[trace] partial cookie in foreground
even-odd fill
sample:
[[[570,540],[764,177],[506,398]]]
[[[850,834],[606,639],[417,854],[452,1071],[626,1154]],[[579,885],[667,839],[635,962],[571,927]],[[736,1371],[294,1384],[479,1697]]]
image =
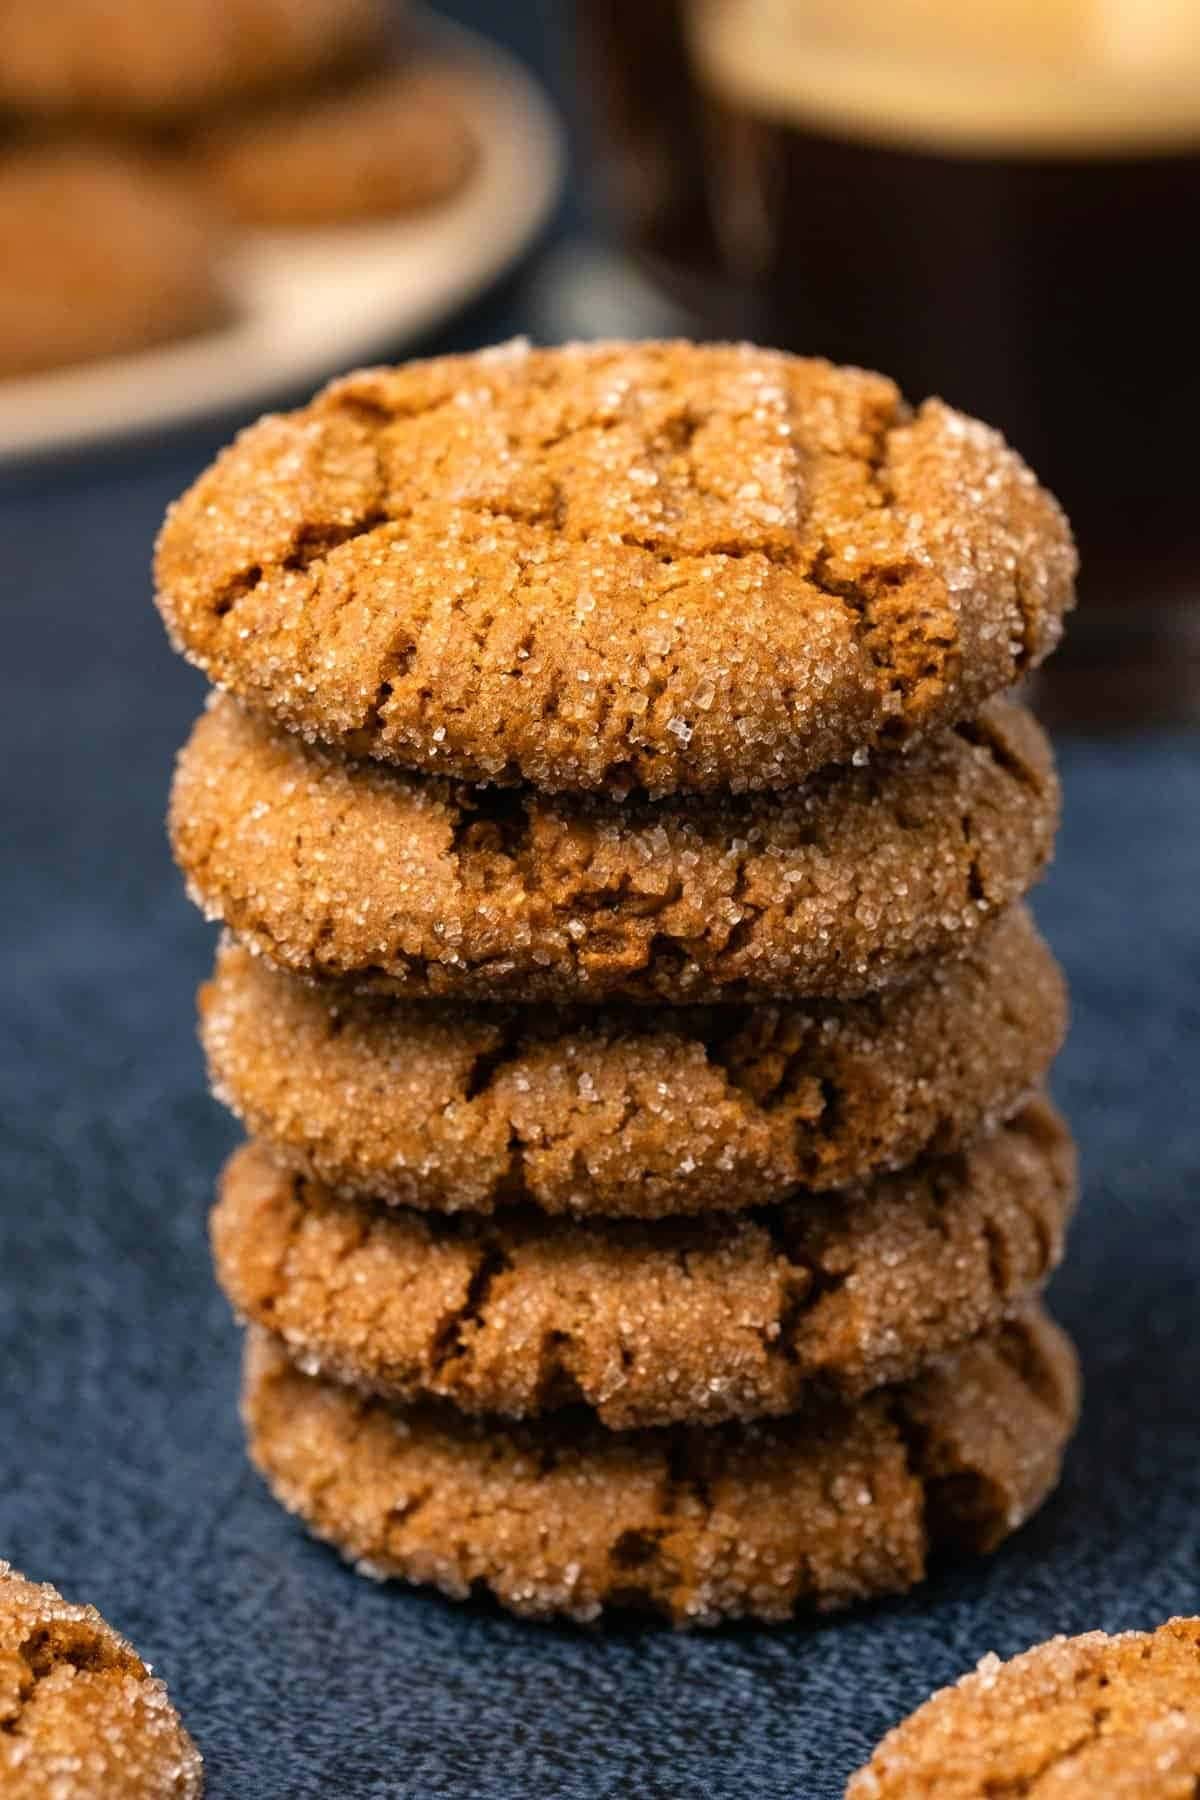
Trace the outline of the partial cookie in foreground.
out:
[[[1038,1800],[1191,1800],[1200,1790],[1200,1618],[1176,1618],[1151,1633],[1130,1631],[1110,1636],[1098,1631],[1073,1638],[1056,1637],[1004,1663],[991,1654],[955,1685],[936,1694],[883,1740],[868,1765],[849,1781],[846,1800],[991,1800],[1000,1795],[1026,1795]]]
[[[814,1388],[854,1399],[880,1385],[910,1378],[930,1362],[992,1328],[1041,1286],[1059,1259],[1075,1195],[1074,1151],[1062,1121],[1043,1100],[967,1151],[832,1197],[814,1196],[752,1215],[651,1222],[557,1220],[527,1210],[488,1220],[365,1207],[282,1171],[258,1145],[245,1146],[227,1164],[211,1229],[218,1277],[237,1312],[281,1336],[301,1366],[401,1402],[444,1398],[466,1412],[524,1417],[585,1403],[612,1429],[781,1415],[796,1410]]]
[[[392,15],[388,0],[169,0],[0,0],[0,104],[17,112],[81,115],[109,123],[124,118],[168,122],[192,112],[250,99],[354,65],[377,50],[386,37]]]
[[[203,1790],[201,1758],[170,1702],[162,1681],[155,1679],[133,1649],[91,1606],[68,1603],[53,1587],[29,1582],[0,1560],[0,1791],[10,1800],[148,1800],[196,1800]]]
[[[82,140],[59,145],[33,146],[0,152],[0,238],[11,247],[0,283],[0,377],[22,375],[147,348],[219,325],[229,310],[217,267],[221,235],[192,192],[157,161]]]
[[[278,965],[415,998],[708,1000],[810,995],[847,999],[912,978],[942,959],[968,953],[984,926],[1027,890],[1050,856],[1059,795],[1048,743],[1029,713],[1008,701],[993,701],[974,719],[896,756],[822,773],[786,794],[626,802],[464,786],[315,750],[218,695],[201,718],[179,760],[171,806],[172,847],[197,902]]]
[[[200,139],[194,151],[215,202],[245,226],[295,228],[411,213],[448,200],[467,180],[477,156],[476,142],[464,111],[466,95],[452,67],[417,60],[329,92],[299,97],[215,128]]]
[[[157,551],[158,600],[174,643],[217,682],[303,735],[413,769],[560,790],[708,792],[789,787],[827,764],[936,730],[970,715],[1053,649],[1073,595],[1075,555],[1062,512],[995,432],[933,401],[912,413],[886,378],[745,346],[642,343],[491,352],[365,372],[338,382],[301,411],[253,425],[169,513]]]
[[[772,1424],[614,1433],[583,1416],[523,1425],[471,1421],[448,1407],[401,1412],[295,1369],[276,1339],[250,1334],[243,1405],[252,1456],[280,1501],[368,1574],[436,1585],[457,1599],[485,1589],[517,1613],[593,1619],[607,1606],[649,1609],[679,1624],[709,1624],[740,1615],[772,1621],[906,1590],[924,1577],[930,1557],[947,1550],[990,1551],[1021,1524],[1053,1488],[1078,1407],[1078,1378],[1071,1345],[1036,1308],[910,1384],[869,1397],[853,1409],[830,1402]]]
[[[201,991],[201,1033],[215,1092],[285,1166],[327,1184],[343,1196],[450,1211],[486,1213],[528,1202],[548,1212],[649,1218],[762,1206],[804,1189],[826,1190],[906,1165],[923,1152],[949,1153],[986,1125],[1007,1117],[1042,1079],[1065,1034],[1066,996],[1062,973],[1024,908],[1017,906],[979,939],[967,956],[939,967],[911,986],[853,1003],[556,1011],[401,1001],[303,981],[228,940],[220,949],[214,978]]]

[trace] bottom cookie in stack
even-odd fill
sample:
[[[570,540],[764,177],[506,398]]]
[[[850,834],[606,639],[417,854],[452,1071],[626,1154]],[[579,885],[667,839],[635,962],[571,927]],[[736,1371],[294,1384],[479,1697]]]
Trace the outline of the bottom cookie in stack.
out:
[[[607,1606],[650,1610],[682,1626],[743,1616],[778,1622],[804,1610],[826,1611],[914,1586],[938,1551],[990,1551],[1023,1522],[1053,1488],[1078,1405],[1078,1371],[1069,1341],[1037,1305],[1029,1305],[1000,1327],[906,1384],[879,1390],[855,1405],[818,1396],[782,1421],[613,1432],[579,1408],[527,1423],[471,1418],[444,1404],[401,1408],[296,1368],[279,1339],[252,1327],[247,1350],[243,1407],[251,1454],[280,1502],[367,1574],[435,1585],[456,1598],[485,1590],[522,1615],[594,1619]]]
[[[250,1143],[229,1161],[211,1228],[219,1278],[236,1309],[251,1325],[245,1405],[252,1454],[281,1501],[368,1572],[434,1584],[459,1597],[481,1586],[518,1611],[592,1618],[608,1605],[654,1610],[681,1624],[829,1609],[912,1586],[940,1548],[992,1549],[1052,1488],[1078,1402],[1072,1351],[1032,1299],[1058,1260],[1074,1199],[1074,1152],[1064,1124],[1040,1097],[964,1149],[831,1195],[809,1195],[740,1214],[651,1221],[563,1219],[516,1207],[497,1217],[434,1214],[342,1197]]]

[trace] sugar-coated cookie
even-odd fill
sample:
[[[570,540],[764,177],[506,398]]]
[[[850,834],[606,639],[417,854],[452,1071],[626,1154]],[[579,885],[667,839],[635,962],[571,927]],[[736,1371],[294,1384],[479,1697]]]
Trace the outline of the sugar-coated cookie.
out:
[[[198,1800],[203,1786],[201,1759],[169,1699],[164,1684],[153,1676],[131,1646],[91,1606],[68,1603],[52,1586],[31,1583],[0,1560],[0,1791],[7,1800]]]
[[[779,1422],[614,1434],[586,1417],[515,1424],[473,1421],[449,1408],[402,1411],[296,1369],[276,1339],[250,1334],[243,1405],[252,1456],[280,1501],[367,1574],[435,1585],[456,1598],[487,1590],[517,1613],[593,1619],[607,1606],[647,1608],[683,1626],[745,1615],[771,1621],[905,1590],[924,1578],[930,1556],[947,1549],[988,1552],[1019,1526],[1054,1487],[1078,1405],[1078,1374],[1069,1341],[1035,1308],[906,1386],[869,1397],[852,1409],[831,1401]]]
[[[1048,743],[1029,713],[1009,701],[992,701],[976,718],[897,755],[822,773],[787,793],[617,802],[592,796],[544,796],[531,789],[476,788],[323,752],[218,695],[200,720],[180,758],[170,810],[174,851],[197,902],[279,966],[414,998],[697,1001],[802,996],[848,999],[906,981],[973,947],[985,926],[1030,887],[1050,856],[1059,794]]]
[[[158,600],[174,642],[214,680],[303,735],[413,769],[562,790],[733,791],[794,786],[820,767],[966,719],[1054,648],[1073,593],[1075,554],[1062,512],[995,432],[935,401],[913,413],[886,378],[752,347],[673,342],[496,351],[364,372],[336,383],[299,412],[262,419],[217,460],[167,516],[157,555]]]
[[[966,956],[933,969],[917,983],[863,1000],[717,1007],[560,1009],[462,1005],[357,994],[342,984],[306,982],[227,939],[201,995],[201,1033],[215,1092],[284,1165],[349,1197],[441,1210],[487,1213],[529,1203],[547,1212],[648,1218],[763,1206],[805,1189],[828,1191],[907,1164],[925,1151],[953,1152],[982,1127],[1007,1117],[1042,1079],[1065,1034],[1066,994],[1062,974],[1023,906],[1016,906],[979,939]]]
[[[218,1276],[237,1312],[281,1335],[304,1367],[402,1402],[441,1398],[468,1412],[528,1416],[582,1403],[614,1429],[786,1414],[817,1387],[854,1399],[880,1385],[910,1378],[931,1361],[991,1328],[1041,1286],[1059,1259],[1076,1192],[1073,1146],[1062,1122],[1043,1100],[969,1149],[835,1196],[810,1197],[755,1213],[650,1222],[552,1219],[526,1209],[491,1220],[367,1207],[284,1171],[256,1144],[237,1151],[227,1166],[211,1228]]]
[[[871,1760],[849,1783],[846,1800],[996,1800],[997,1796],[1024,1795],[1033,1800],[1191,1800],[1200,1790],[1200,1618],[1174,1618],[1154,1631],[1056,1637],[1004,1662],[994,1655],[985,1656],[974,1671],[930,1699],[882,1741]]]

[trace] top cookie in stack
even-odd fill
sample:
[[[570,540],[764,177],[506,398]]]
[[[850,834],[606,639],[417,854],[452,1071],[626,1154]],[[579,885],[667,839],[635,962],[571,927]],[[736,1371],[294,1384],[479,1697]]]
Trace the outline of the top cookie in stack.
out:
[[[239,1311],[276,1338],[250,1355],[246,1406],[254,1455],[284,1500],[358,1561],[461,1592],[482,1581],[519,1609],[577,1613],[632,1599],[682,1619],[784,1614],[908,1585],[947,1541],[989,1548],[1050,1488],[1075,1405],[1070,1351],[1031,1306],[1059,1253],[1074,1191],[1069,1137],[1037,1092],[1065,1027],[1062,979],[1019,902],[1051,853],[1058,794],[1047,742],[1006,688],[1052,649],[1071,601],[1075,554],[1061,511],[996,434],[934,401],[913,412],[885,378],[745,347],[673,343],[502,350],[350,376],[300,412],[253,426],[170,512],[158,549],[159,599],[174,642],[221,687],[181,756],[172,805],[173,846],[199,904],[231,929],[202,1008],[213,1082],[258,1140],[230,1163],[213,1226],[219,1275]],[[563,1480],[527,1492],[530,1454]],[[437,1503],[396,1507],[408,1485]]]
[[[333,385],[309,409],[253,426],[172,512],[159,547],[160,604],[177,645],[223,687],[309,740],[409,769],[485,782],[525,781],[545,792],[708,794],[791,788],[822,768],[916,741],[973,715],[1054,648],[1073,593],[1074,550],[1061,510],[997,434],[934,401],[913,412],[885,377],[744,347],[655,344],[534,351],[519,343],[487,354],[364,372]]]

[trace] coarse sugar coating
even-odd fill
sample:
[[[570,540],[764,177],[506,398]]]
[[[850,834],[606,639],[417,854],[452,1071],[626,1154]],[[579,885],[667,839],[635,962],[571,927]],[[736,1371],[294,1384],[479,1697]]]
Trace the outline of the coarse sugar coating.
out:
[[[525,1209],[494,1220],[368,1207],[283,1171],[262,1148],[250,1143],[229,1160],[211,1226],[218,1277],[238,1313],[278,1334],[302,1367],[402,1402],[445,1398],[464,1411],[523,1417],[584,1403],[611,1429],[782,1415],[795,1410],[815,1387],[851,1399],[911,1375],[996,1324],[1043,1283],[1060,1256],[1075,1191],[1074,1151],[1060,1118],[1041,1100],[969,1150],[834,1196],[811,1196],[761,1212],[656,1222],[559,1220]]]
[[[158,159],[83,139],[0,150],[0,241],[11,247],[0,282],[0,377],[19,376],[103,357],[132,352],[221,324],[229,308],[219,275],[220,234],[195,194]]]
[[[367,75],[330,91],[286,102],[219,125],[203,135],[194,147],[199,167],[220,207],[245,225],[296,228],[413,212],[446,201],[464,184],[476,160],[477,146],[464,108],[470,102],[452,68],[424,58]]]
[[[587,1009],[475,1006],[355,994],[343,985],[305,982],[227,939],[200,997],[201,1032],[214,1089],[283,1165],[351,1197],[441,1210],[486,1213],[528,1203],[549,1212],[649,1218],[762,1206],[804,1189],[828,1190],[908,1163],[924,1151],[952,1152],[982,1127],[1008,1116],[1044,1076],[1066,1030],[1066,994],[1062,974],[1023,906],[1016,906],[975,942],[967,956],[934,968],[913,985],[856,1002],[718,1007]]]
[[[1071,1345],[1045,1315],[1033,1308],[904,1387],[881,1391],[852,1408],[827,1400],[778,1423],[615,1433],[580,1415],[524,1424],[472,1420],[447,1407],[400,1410],[296,1369],[276,1338],[250,1333],[243,1404],[251,1455],[280,1502],[367,1574],[435,1585],[456,1599],[487,1590],[522,1615],[595,1619],[606,1606],[649,1610],[683,1626],[742,1616],[778,1622],[798,1612],[828,1611],[915,1585],[939,1551],[990,1552],[1040,1505],[1054,1486],[1078,1406],[1078,1377]]]
[[[913,414],[886,378],[745,345],[583,344],[538,352],[523,345],[350,375],[295,414],[267,417],[242,435],[169,513],[157,550],[158,601],[175,644],[220,684],[304,735],[413,769],[560,790],[703,792],[790,787],[824,765],[967,718],[1053,649],[1072,598],[1076,554],[1062,512],[997,433],[933,400]]]
[[[197,1800],[203,1788],[201,1759],[165,1691],[133,1649],[91,1606],[68,1603],[53,1587],[30,1582],[0,1560],[0,1791],[9,1800]]]
[[[22,113],[79,114],[107,123],[141,117],[163,122],[207,108],[245,100],[334,71],[375,52],[389,30],[389,0],[169,0],[0,0],[0,105]]]
[[[171,804],[172,846],[198,903],[279,966],[414,998],[696,1001],[815,995],[846,1000],[910,979],[943,958],[967,954],[985,925],[1028,889],[1050,855],[1059,794],[1048,743],[1029,713],[1008,701],[991,702],[978,717],[898,755],[821,773],[787,793],[634,802],[467,786],[325,753],[216,695],[181,753]]]
[[[1072,1638],[1056,1637],[1006,1661],[990,1654],[956,1684],[937,1693],[882,1741],[868,1765],[850,1779],[846,1800],[994,1800],[998,1796],[1029,1796],[1031,1800],[1192,1800],[1200,1790],[1200,1618],[1174,1618],[1152,1632],[1090,1633]]]

